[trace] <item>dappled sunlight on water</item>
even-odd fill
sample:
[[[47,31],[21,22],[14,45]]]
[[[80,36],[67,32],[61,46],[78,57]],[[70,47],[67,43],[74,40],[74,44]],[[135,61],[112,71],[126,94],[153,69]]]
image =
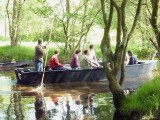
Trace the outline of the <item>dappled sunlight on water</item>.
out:
[[[14,119],[23,120],[21,119],[32,120],[45,118],[48,120],[98,120],[102,119],[112,120],[112,117],[114,113],[114,108],[112,102],[112,98],[111,94],[105,94],[109,91],[106,83],[105,82],[91,83],[79,83],[61,84],[62,85],[54,84],[56,85],[47,84],[43,85],[42,89],[38,89],[36,88],[40,86],[26,86],[18,85],[16,84],[16,80],[11,77],[10,75],[4,73],[0,75],[0,120],[3,119],[7,119],[11,120]]]

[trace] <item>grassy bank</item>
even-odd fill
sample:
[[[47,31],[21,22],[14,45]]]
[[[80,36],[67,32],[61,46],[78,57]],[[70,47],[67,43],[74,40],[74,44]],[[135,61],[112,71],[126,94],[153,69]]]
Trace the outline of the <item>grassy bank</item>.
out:
[[[22,61],[25,60],[34,60],[34,48],[36,45],[36,43],[32,42],[34,43],[30,43],[15,47],[11,47],[10,45],[1,46],[0,49],[0,57],[1,55],[0,59],[1,63],[3,61],[22,60]],[[69,61],[71,56],[74,53],[71,53],[67,54],[67,55],[63,53],[63,51],[58,48],[58,47],[57,45],[56,47],[54,43],[50,43],[49,53],[48,58],[50,58],[53,53],[53,51],[59,49],[61,51],[59,57],[62,63],[63,61],[67,62]],[[150,53],[151,52],[144,51],[137,47],[137,49],[134,49],[129,47],[128,50],[132,50],[134,53],[138,58],[139,59],[149,59]],[[95,49],[97,58],[102,58],[101,50],[100,49],[100,45],[95,45]],[[89,49],[89,44],[88,44],[85,49]],[[62,47],[63,44],[61,43],[57,43]],[[144,54],[140,54],[142,53],[142,50]],[[114,48],[115,47],[111,48],[114,49]]]
[[[22,60],[20,61],[29,60],[34,60],[34,47],[20,46],[15,47],[5,46],[1,46],[0,49],[0,57],[1,55],[0,59],[1,63],[3,61],[10,61],[15,60],[17,61]],[[51,49],[50,48],[48,56],[51,56],[53,54],[53,50]]]
[[[1,46],[0,49],[0,62],[13,61],[21,61],[30,60],[34,60],[35,49],[33,48],[36,46],[19,46],[15,47],[7,46]],[[59,49],[59,52],[60,50],[60,54],[59,57],[62,63],[65,61],[65,62],[70,60],[71,55],[69,54],[65,55],[63,51]],[[50,47],[49,50],[48,55],[48,59],[47,61],[48,63],[50,58],[53,54],[54,50],[57,50],[58,48],[56,47],[52,48],[54,47]]]
[[[5,61],[20,60],[32,60],[34,57],[34,49],[31,47],[20,47],[22,46],[15,47],[7,46],[4,46],[0,47],[0,54],[1,58],[0,56],[0,61]]]
[[[127,97],[126,102],[125,100],[123,106],[124,110],[127,110],[127,112],[131,112],[129,111],[133,110],[137,111],[143,115],[145,114],[146,115],[150,116],[152,119],[153,115],[155,117],[160,117],[160,116],[158,116],[160,112],[160,76],[156,77],[149,82],[143,85],[143,86],[136,90],[136,92]]]
[[[34,60],[34,55],[35,49],[33,48],[37,45],[23,46],[12,47],[9,45],[4,45],[6,46],[1,46],[0,49],[0,62],[11,61],[15,60],[18,61],[30,60]],[[62,63],[67,62],[71,61],[70,60],[70,58],[73,53],[64,54],[64,52],[61,48],[60,50],[59,48],[54,46],[54,47],[50,45],[48,55],[48,60],[47,60],[49,63],[49,59],[52,55],[54,51],[55,50],[59,50],[60,52],[60,53],[59,57]],[[99,46],[96,46],[97,58],[101,58],[101,52],[99,48],[97,47]],[[62,48],[62,45],[61,46]]]

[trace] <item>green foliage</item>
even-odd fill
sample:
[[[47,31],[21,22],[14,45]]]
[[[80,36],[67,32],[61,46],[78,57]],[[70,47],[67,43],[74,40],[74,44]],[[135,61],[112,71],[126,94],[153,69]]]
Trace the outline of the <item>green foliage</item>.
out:
[[[38,14],[36,15],[43,17],[41,16],[45,17],[49,17],[53,12],[53,11],[52,7],[47,4],[49,3],[43,2],[38,2],[41,4],[39,4],[35,7],[34,5],[34,8],[31,8],[35,14]]]
[[[0,57],[1,55],[0,61],[10,61],[14,60],[18,61],[29,60],[33,60],[34,62],[34,47],[18,46],[17,47],[3,46],[4,47],[0,47]],[[68,63],[70,60],[70,56],[72,55],[66,54],[68,55],[64,54],[64,53],[61,49],[60,52],[59,58],[62,63]],[[53,48],[49,48],[48,56],[47,61],[48,65],[49,64],[49,60],[52,55],[53,55],[54,51],[55,50],[59,50],[55,47],[53,50]],[[45,60],[45,57],[44,58]]]
[[[30,47],[28,48],[29,47],[16,46],[18,47],[4,46],[2,47],[0,47],[0,57],[1,55],[0,61],[12,61],[13,59],[16,60],[33,60],[34,58],[34,49]]]
[[[138,32],[135,32],[135,35],[134,35],[129,43],[128,48],[127,46],[127,50],[129,50],[133,51],[133,52],[137,57],[139,59],[151,59],[151,58],[155,52],[156,51],[154,47],[152,46],[151,42],[145,39],[139,37],[142,35]]]
[[[53,8],[51,6],[50,7],[46,1],[40,1],[34,0],[32,1],[26,1],[23,7],[23,18],[20,20],[22,21],[21,28],[20,40],[23,41],[33,41],[43,36],[45,36],[45,39],[47,35],[49,37],[48,29],[50,29],[51,19],[49,19],[51,15],[52,17],[53,12]],[[26,13],[27,10],[27,15]]]
[[[128,97],[127,98],[124,102],[123,105],[123,109],[128,111],[129,112],[135,110],[140,111],[138,112],[145,114],[143,113],[147,114],[154,113],[157,111],[160,111],[160,77],[157,77],[155,78],[149,82],[145,84],[141,87],[134,93]]]

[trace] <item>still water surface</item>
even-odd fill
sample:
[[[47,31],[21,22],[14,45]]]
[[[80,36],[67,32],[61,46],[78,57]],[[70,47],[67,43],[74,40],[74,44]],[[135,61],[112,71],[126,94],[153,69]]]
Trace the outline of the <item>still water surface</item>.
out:
[[[43,119],[50,120],[112,120],[115,110],[112,103],[112,97],[105,82],[91,83],[76,83],[72,84],[50,85],[44,85],[42,89],[37,89],[37,86],[21,86],[16,84],[16,80],[15,76],[13,72],[4,72],[0,74],[0,120],[39,120]]]

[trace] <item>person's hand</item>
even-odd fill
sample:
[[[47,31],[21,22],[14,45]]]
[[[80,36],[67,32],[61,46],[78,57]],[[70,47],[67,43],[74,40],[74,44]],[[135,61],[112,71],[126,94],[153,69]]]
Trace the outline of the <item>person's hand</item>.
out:
[[[45,53],[48,53],[49,49],[45,49]]]

